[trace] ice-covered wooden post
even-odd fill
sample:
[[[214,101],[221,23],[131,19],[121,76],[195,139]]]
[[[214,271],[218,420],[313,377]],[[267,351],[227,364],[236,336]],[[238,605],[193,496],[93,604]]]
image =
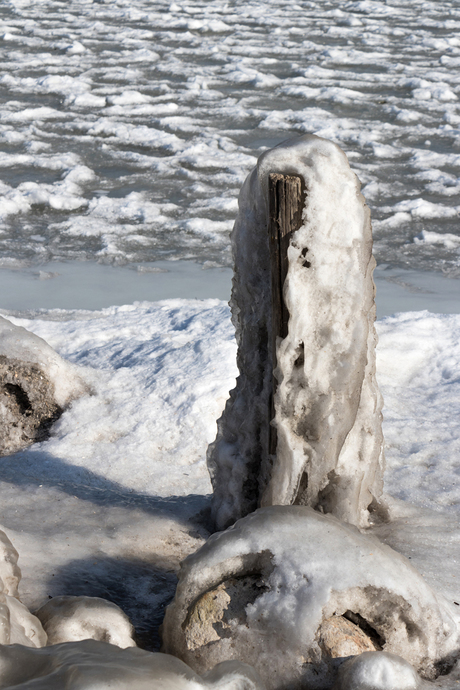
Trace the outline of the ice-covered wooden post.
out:
[[[268,234],[270,257],[271,288],[272,304],[272,326],[271,330],[272,352],[276,352],[276,341],[278,337],[285,338],[288,332],[289,313],[285,304],[283,294],[283,288],[288,269],[288,249],[292,234],[301,227],[305,185],[303,179],[297,175],[284,175],[277,173],[269,173],[268,204],[269,209]],[[269,424],[269,454],[276,454],[276,428]],[[274,397],[277,379],[273,378],[273,388],[268,412],[270,421],[275,418]]]
[[[335,144],[310,134],[284,143],[263,154],[241,190],[239,212],[232,236],[234,271],[231,305],[238,346],[237,360],[240,374],[218,425],[218,435],[208,452],[208,464],[213,485],[213,515],[217,529],[222,529],[261,505],[305,504],[357,525],[367,525],[370,511],[378,505],[383,483],[383,440],[381,426],[381,399],[375,379],[375,315],[371,224],[369,211],[359,190],[359,182],[350,168],[345,155]],[[273,292],[269,235],[269,192],[271,176],[276,187],[278,176],[300,178],[302,205],[300,225],[290,234],[287,251],[287,267],[284,285],[280,275],[283,302],[289,316],[287,328],[277,333],[272,314]],[[274,376],[277,384],[273,397],[273,414],[269,414]],[[270,429],[276,429],[276,449]]]

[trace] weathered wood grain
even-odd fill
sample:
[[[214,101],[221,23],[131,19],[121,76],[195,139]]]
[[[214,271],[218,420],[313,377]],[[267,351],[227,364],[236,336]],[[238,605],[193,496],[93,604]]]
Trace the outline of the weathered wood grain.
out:
[[[297,175],[285,175],[278,173],[271,173],[268,180],[269,210],[268,230],[269,236],[271,281],[272,291],[272,340],[273,368],[276,368],[276,341],[278,337],[285,338],[288,333],[289,314],[283,298],[283,289],[288,269],[288,249],[293,233],[299,229],[302,223],[302,213],[304,204],[305,184],[303,178]],[[270,424],[269,455],[276,454],[276,431]],[[269,414],[270,421],[274,418],[274,395],[276,388],[276,381],[274,377]]]

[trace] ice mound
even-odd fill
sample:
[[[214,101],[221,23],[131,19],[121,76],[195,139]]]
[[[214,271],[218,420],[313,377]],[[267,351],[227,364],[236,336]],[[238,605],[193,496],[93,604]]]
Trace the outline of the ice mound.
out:
[[[19,644],[31,647],[41,647],[46,645],[47,637],[39,620],[19,601],[18,587],[21,577],[21,572],[17,564],[18,558],[18,553],[4,532],[0,530],[0,646],[14,644]]]
[[[91,639],[105,642],[124,648],[136,646],[133,636],[134,628],[126,614],[115,604],[101,598],[84,596],[59,596],[53,598],[34,613],[41,622],[48,637],[48,644],[52,645],[67,642]]]
[[[219,530],[262,505],[306,504],[363,527],[382,492],[384,463],[381,418],[382,401],[375,378],[375,315],[371,224],[369,211],[359,190],[360,185],[343,152],[335,144],[310,134],[278,145],[262,155],[243,186],[239,199],[239,212],[232,235],[234,273],[231,305],[238,346],[237,362],[240,374],[218,425],[217,439],[208,450],[208,464],[214,489],[213,516]],[[283,298],[289,313],[288,335],[276,341],[276,357],[272,350],[272,302],[268,231],[268,174],[300,175],[305,181],[305,202],[300,229],[292,235],[288,252],[288,266]],[[273,369],[275,364],[274,426],[277,434],[276,455],[270,454],[269,435]]]
[[[231,661],[222,663],[202,678],[196,674],[183,662],[166,654],[146,652],[138,648],[121,649],[109,644],[93,640],[70,642],[35,650],[18,645],[0,646],[1,687],[13,687],[19,690],[31,687],[37,690],[91,690],[115,687],[119,690],[203,690],[263,690],[263,686],[255,671],[245,664]]]
[[[174,601],[167,609],[163,629],[164,651],[175,654],[201,674],[223,659],[240,659],[254,666],[269,688],[328,688],[334,680],[339,659],[369,651],[382,651],[399,654],[425,677],[434,678],[458,649],[460,618],[453,605],[431,590],[407,559],[369,535],[360,533],[356,528],[303,506],[276,506],[259,509],[224,532],[213,535],[199,551],[184,560]]]
[[[78,368],[62,359],[43,339],[21,327],[17,326],[0,316],[0,456],[10,454],[34,442],[45,438],[51,426],[71,400],[87,392],[88,388],[81,377]]]
[[[334,686],[334,690],[416,690],[422,687],[422,681],[409,663],[397,655],[384,652],[368,652],[344,662],[339,669],[337,682]]]

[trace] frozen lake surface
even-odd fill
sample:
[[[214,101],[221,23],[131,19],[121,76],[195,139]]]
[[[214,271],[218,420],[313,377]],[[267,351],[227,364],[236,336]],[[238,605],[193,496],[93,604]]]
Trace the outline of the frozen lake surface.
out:
[[[2,307],[16,313],[44,308],[49,309],[96,309],[146,300],[154,301],[188,296],[197,299],[216,298],[228,301],[231,291],[232,269],[222,266],[206,267],[191,261],[168,261],[167,260],[116,267],[94,262],[52,262],[41,265],[18,269],[0,269],[0,291]],[[378,318],[402,311],[428,310],[437,313],[460,313],[460,282],[455,279],[449,279],[436,272],[396,268],[383,264],[373,272],[377,290],[376,300]]]
[[[0,79],[0,172],[1,186],[0,265],[18,267],[49,262],[90,259],[118,265],[180,258],[220,266],[230,266],[228,235],[235,216],[239,188],[260,152],[297,133],[311,132],[330,139],[346,150],[372,211],[377,261],[403,268],[438,271],[450,276],[460,275],[458,214],[459,170],[460,8],[455,0],[440,3],[428,0],[354,1],[261,2],[231,3],[222,1],[177,3],[143,0],[94,1],[12,0],[0,8],[2,75]]]

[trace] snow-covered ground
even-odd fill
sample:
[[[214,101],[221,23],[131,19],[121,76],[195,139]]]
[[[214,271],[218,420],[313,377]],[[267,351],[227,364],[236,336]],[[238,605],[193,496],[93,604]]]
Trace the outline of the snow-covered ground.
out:
[[[101,596],[118,603],[131,617],[145,646],[155,649],[164,606],[173,594],[179,561],[203,543],[211,489],[205,462],[206,445],[214,438],[217,420],[236,375],[234,336],[228,305],[217,300],[172,300],[156,303],[140,303],[98,311],[44,311],[26,319],[3,314],[13,322],[41,336],[65,358],[78,366],[93,392],[74,401],[55,426],[51,438],[1,461],[0,474],[2,501],[0,522],[20,553],[22,600],[34,610],[50,596],[65,594]],[[377,322],[379,338],[377,362],[378,378],[385,399],[384,416],[387,461],[386,490],[395,497],[393,525],[374,528],[379,536],[408,556],[433,587],[460,604],[460,482],[458,469],[460,401],[460,316],[416,312],[387,317]]]
[[[162,303],[143,303],[96,312],[45,311],[36,319],[10,319],[43,337],[64,357],[79,365],[93,393],[76,400],[55,426],[51,440],[1,460],[3,499],[0,520],[22,557],[24,603],[35,609],[51,594],[86,594],[102,596],[122,604],[142,633],[155,636],[145,640],[148,647],[158,645],[157,629],[162,617],[162,606],[174,593],[175,571],[183,557],[202,543],[202,527],[193,528],[193,516],[206,509],[211,488],[205,461],[206,445],[214,438],[216,423],[236,374],[234,338],[227,305],[216,300],[200,301],[174,300]]]

